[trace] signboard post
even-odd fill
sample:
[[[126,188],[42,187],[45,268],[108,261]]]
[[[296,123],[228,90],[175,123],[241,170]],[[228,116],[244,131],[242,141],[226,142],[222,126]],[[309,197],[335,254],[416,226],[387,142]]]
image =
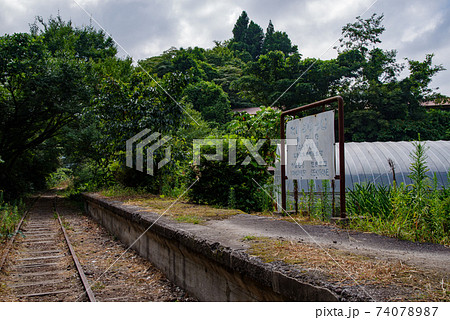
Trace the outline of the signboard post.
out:
[[[295,179],[340,179],[340,217],[346,219],[345,194],[345,169],[344,146],[344,118],[343,101],[342,97],[338,96],[286,111],[282,112],[280,121],[281,141],[281,190],[282,210],[286,210],[286,178]],[[336,101],[338,105],[339,157],[339,175],[335,175],[334,168],[334,124],[334,111],[329,112],[325,112],[301,119],[296,119],[288,122],[287,128],[285,128],[285,117],[288,115],[294,115],[303,111],[331,104]],[[287,146],[292,148],[288,150],[288,174],[286,177],[286,155],[285,144],[286,134],[290,138],[294,138],[298,139],[297,146]]]

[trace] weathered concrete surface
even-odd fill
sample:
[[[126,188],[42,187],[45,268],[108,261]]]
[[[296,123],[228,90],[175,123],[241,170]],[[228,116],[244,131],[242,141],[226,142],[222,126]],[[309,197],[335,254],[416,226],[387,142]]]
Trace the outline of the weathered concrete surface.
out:
[[[342,285],[337,281],[329,281],[326,274],[318,272],[314,269],[288,264],[278,261],[264,263],[258,258],[250,256],[246,253],[250,246],[250,241],[243,241],[244,237],[252,236],[283,240],[319,247],[325,251],[333,249],[368,258],[375,262],[384,260],[390,263],[400,262],[417,270],[413,272],[426,271],[427,276],[447,281],[450,270],[450,248],[442,245],[410,242],[368,233],[344,230],[330,225],[299,225],[286,221],[281,221],[272,217],[243,214],[220,219],[210,220],[201,225],[177,222],[150,212],[148,208],[137,207],[102,198],[97,195],[85,195],[90,214],[105,225],[125,243],[132,244],[148,227],[152,228],[134,244],[135,248],[157,266],[173,281],[201,300],[223,301],[286,300],[315,301],[323,300],[358,301],[389,301],[390,297],[407,299],[413,296],[408,286],[376,286],[355,281],[351,284]]]
[[[152,262],[157,267],[172,281],[200,300],[205,301],[336,301],[349,299],[349,292],[333,292],[327,288],[315,285],[298,272],[275,264],[263,263],[260,259],[247,255],[242,248],[238,248],[231,244],[225,244],[218,238],[214,237],[214,230],[207,226],[184,224],[169,220],[154,213],[144,212],[142,208],[134,206],[124,205],[120,202],[102,198],[94,194],[85,194],[86,212],[98,221],[112,233]],[[349,300],[365,300],[368,298],[355,295]]]
[[[339,249],[380,260],[398,260],[405,264],[427,270],[431,269],[442,274],[450,274],[450,247],[437,244],[413,242],[379,235],[372,233],[366,233],[342,229],[331,225],[298,225],[292,222],[275,220],[265,216],[257,216],[245,214],[240,214],[224,220],[216,220],[208,221],[207,225],[216,238],[220,243],[235,249],[246,248],[245,243],[238,240],[249,235],[260,237],[279,238],[310,244],[318,245],[328,249]]]

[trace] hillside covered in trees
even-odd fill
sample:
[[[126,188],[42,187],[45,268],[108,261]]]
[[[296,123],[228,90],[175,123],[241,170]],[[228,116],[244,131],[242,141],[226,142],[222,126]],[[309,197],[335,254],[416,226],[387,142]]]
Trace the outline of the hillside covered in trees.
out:
[[[360,18],[343,27],[336,59],[324,60],[302,56],[302,44],[294,45],[286,32],[280,31],[269,21],[265,31],[243,12],[232,29],[232,39],[216,42],[213,48],[170,48],[162,54],[133,63],[131,58],[119,58],[113,40],[91,26],[76,27],[58,17],[45,20],[38,18],[27,33],[0,36],[0,188],[9,199],[44,187],[52,172],[72,177],[73,189],[78,192],[116,184],[135,187],[144,187],[152,193],[179,194],[195,177],[202,176],[204,183],[198,183],[192,190],[192,200],[224,205],[230,196],[245,200],[240,206],[245,209],[256,206],[260,192],[251,179],[267,180],[267,171],[252,163],[246,167],[227,167],[225,163],[209,163],[201,167],[192,167],[192,140],[207,137],[259,139],[257,138],[278,138],[279,112],[336,95],[341,95],[345,102],[346,141],[395,141],[416,139],[419,133],[423,140],[450,139],[450,112],[440,110],[426,110],[421,103],[444,98],[430,88],[432,77],[445,68],[433,65],[431,52],[422,62],[408,59],[404,62],[398,61],[395,50],[383,50],[379,46],[383,30],[383,15],[374,15],[367,19]],[[171,137],[172,161],[151,176],[125,166],[125,141],[145,128]],[[224,199],[210,199],[207,195],[217,178],[223,186]],[[257,117],[231,113],[232,108],[263,107]],[[273,162],[273,148],[264,145],[264,153],[268,163]],[[236,157],[245,157],[245,147],[240,145]],[[404,69],[408,70],[407,76],[400,76]]]

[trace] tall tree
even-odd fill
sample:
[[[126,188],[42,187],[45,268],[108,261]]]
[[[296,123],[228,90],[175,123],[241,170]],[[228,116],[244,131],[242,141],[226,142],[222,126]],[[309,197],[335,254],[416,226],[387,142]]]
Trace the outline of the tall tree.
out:
[[[46,49],[41,37],[34,37],[27,34],[13,34],[15,35],[1,37],[0,55],[2,59],[0,76],[1,92],[0,103],[2,115],[2,120],[0,126],[0,145],[7,168],[11,168],[20,155],[27,150],[35,147],[56,134],[60,128],[74,119],[75,115],[89,100],[89,90],[87,90],[84,82],[85,68],[81,62],[66,57],[60,58],[53,58]]]
[[[245,43],[246,41],[247,31],[249,23],[249,19],[247,14],[244,10],[236,22],[232,32],[233,32],[233,40],[236,42],[240,42]]]
[[[384,18],[384,14],[378,15],[375,12],[369,19],[362,19],[360,16],[356,17],[357,21],[353,23],[349,23],[342,28],[342,36],[339,40],[341,44],[339,48],[345,51],[352,50],[356,50],[365,55],[370,49],[375,47],[377,43],[381,43],[380,36],[385,30],[385,27],[381,24]]]
[[[424,132],[425,128],[422,123],[428,116],[425,109],[420,104],[426,100],[437,96],[428,86],[436,73],[443,70],[443,66],[432,66],[432,55],[427,55],[424,62],[408,60],[410,75],[400,81],[399,76],[405,65],[396,62],[396,50],[382,50],[378,46],[381,41],[380,37],[386,28],[382,25],[383,15],[373,15],[367,19],[357,18],[356,22],[348,24],[342,28],[342,37],[338,48],[339,55],[338,60],[347,71],[346,75],[340,80],[338,91],[343,95],[346,101],[347,133],[347,139],[361,141],[390,140],[406,140],[415,139],[418,132],[423,132],[422,138],[431,138]],[[407,129],[415,122],[416,130]]]
[[[248,22],[250,21],[247,14],[244,10],[241,15],[238,19],[233,29],[233,38],[229,45],[231,49],[242,53],[240,57],[244,60],[247,60],[246,54],[252,61],[258,58],[261,53],[264,36],[264,33],[261,27],[253,21]]]
[[[271,37],[274,33],[275,32],[274,27],[271,20],[269,20],[269,22],[268,26],[266,30],[266,38]]]
[[[247,64],[243,76],[233,82],[233,87],[240,89],[240,94],[255,103],[261,105],[269,106],[273,105],[283,109],[290,109],[301,104],[311,103],[311,102],[322,99],[328,96],[332,87],[336,84],[341,77],[342,69],[335,60],[324,61],[313,59],[309,59],[301,60],[299,53],[286,57],[282,51],[271,51],[266,54],[260,56],[258,60]]]
[[[247,34],[245,43],[247,44],[247,51],[249,52],[253,59],[256,59],[261,53],[264,38],[264,34],[262,28],[257,24],[252,21],[251,21],[247,30]]]
[[[262,46],[262,53],[265,54],[269,52],[278,50],[283,52],[287,56],[298,52],[298,47],[295,45],[293,46],[288,36],[285,32],[275,31],[274,27],[270,19],[266,32],[264,40]]]
[[[116,55],[117,51],[112,38],[106,36],[103,30],[97,30],[91,26],[86,26],[79,28],[74,27],[70,20],[66,22],[59,15],[55,18],[51,17],[46,21],[41,17],[37,17],[35,22],[30,27],[31,34],[35,36],[42,36],[47,48],[53,56],[70,53],[76,58],[88,61],[91,59],[97,62]]]

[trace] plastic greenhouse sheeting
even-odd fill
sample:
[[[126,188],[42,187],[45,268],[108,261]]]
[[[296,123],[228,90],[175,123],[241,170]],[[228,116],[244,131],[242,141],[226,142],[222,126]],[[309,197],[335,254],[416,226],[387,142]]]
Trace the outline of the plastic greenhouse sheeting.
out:
[[[385,185],[391,185],[393,181],[393,173],[388,161],[392,160],[394,164],[396,180],[398,186],[400,183],[409,184],[413,183],[409,177],[411,164],[412,160],[411,155],[415,148],[412,142],[351,142],[345,144],[345,166],[346,188],[351,190],[355,184],[371,183]],[[427,174],[432,182],[434,175],[436,175],[438,187],[449,186],[448,178],[448,173],[450,169],[450,141],[424,141],[426,150],[427,159],[426,159],[429,170]],[[335,147],[336,174],[339,174],[339,154],[338,143]],[[308,180],[299,180],[299,191],[304,190],[308,190]],[[293,190],[293,180],[287,180],[287,188],[289,191]],[[321,190],[322,180],[315,181],[316,191]],[[336,191],[339,191],[340,184],[339,180],[336,180]]]

